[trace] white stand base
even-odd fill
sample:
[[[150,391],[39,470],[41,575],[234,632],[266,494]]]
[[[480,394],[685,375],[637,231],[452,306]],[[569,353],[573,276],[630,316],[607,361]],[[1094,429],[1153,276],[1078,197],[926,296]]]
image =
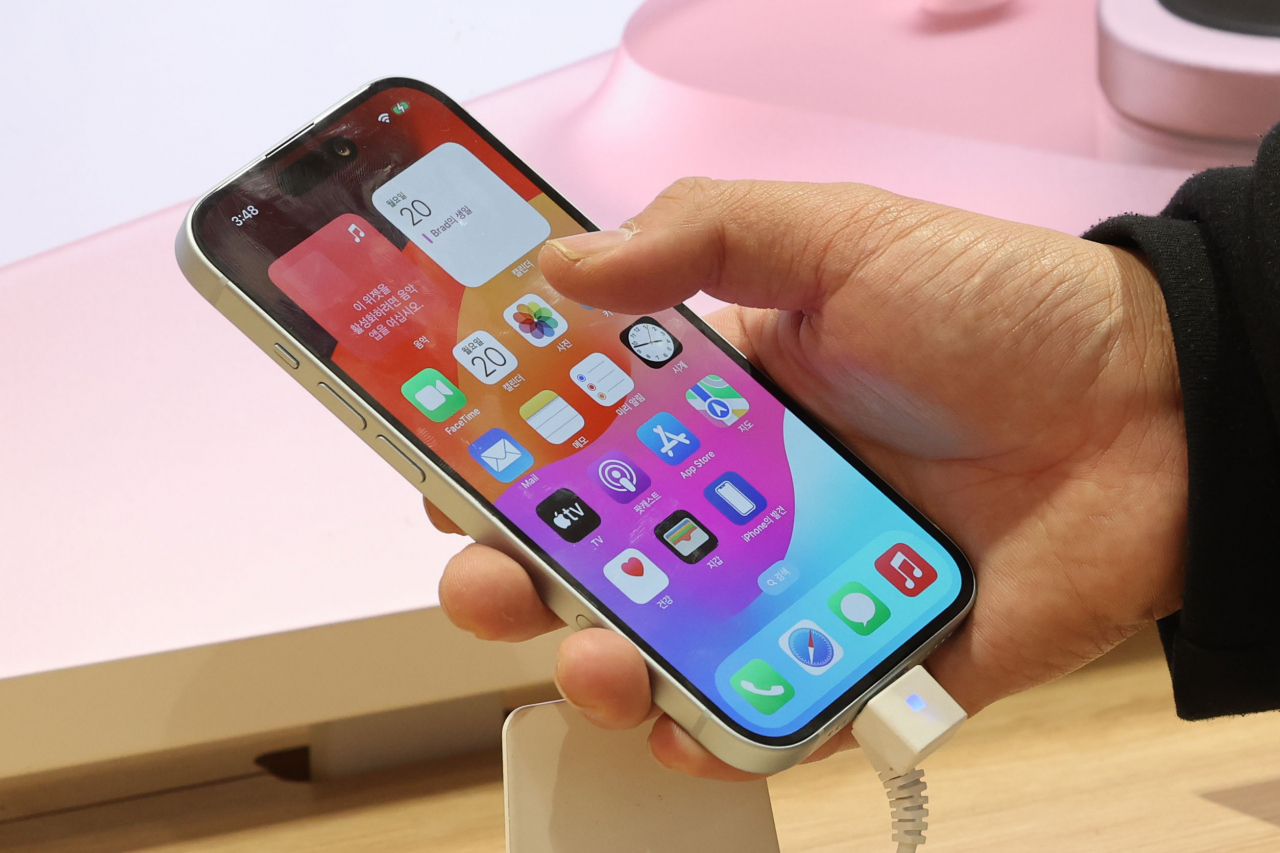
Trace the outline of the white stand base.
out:
[[[503,747],[508,853],[647,853],[706,853],[711,850],[738,853],[778,853],[779,849],[766,782],[730,783],[696,779],[661,767],[647,750],[648,725],[626,732],[603,731],[589,724],[565,702],[554,702],[520,708],[511,714],[503,731]]]
[[[329,780],[382,769],[495,747],[500,743],[503,724],[503,700],[499,692],[318,724],[312,727],[310,749],[311,778],[315,781]]]

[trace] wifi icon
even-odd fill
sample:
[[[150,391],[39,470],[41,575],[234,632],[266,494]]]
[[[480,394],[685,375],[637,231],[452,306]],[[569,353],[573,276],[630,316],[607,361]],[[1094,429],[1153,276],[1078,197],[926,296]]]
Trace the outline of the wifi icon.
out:
[[[382,123],[389,123],[391,119],[389,113],[384,112],[378,116],[378,121]]]

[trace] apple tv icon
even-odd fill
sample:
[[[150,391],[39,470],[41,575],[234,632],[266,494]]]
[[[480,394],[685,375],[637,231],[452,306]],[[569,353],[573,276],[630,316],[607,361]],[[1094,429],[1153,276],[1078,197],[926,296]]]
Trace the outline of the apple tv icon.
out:
[[[538,516],[562,538],[571,543],[577,543],[586,537],[601,524],[600,516],[571,489],[564,488],[558,490],[536,506],[535,510]]]

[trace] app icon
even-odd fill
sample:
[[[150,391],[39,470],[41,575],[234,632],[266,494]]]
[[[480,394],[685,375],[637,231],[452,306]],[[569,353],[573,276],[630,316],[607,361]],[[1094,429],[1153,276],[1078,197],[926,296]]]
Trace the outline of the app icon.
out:
[[[593,353],[570,369],[571,380],[596,402],[603,406],[612,406],[628,395],[635,388],[633,379],[603,353]]]
[[[682,344],[653,317],[643,316],[626,328],[620,335],[622,342],[642,361],[647,365],[655,368],[660,367],[677,357],[682,351]]]
[[[870,635],[891,616],[889,608],[861,583],[850,582],[838,589],[828,600],[828,605],[832,612],[857,633],[864,636]]]
[[[814,675],[821,675],[842,658],[844,650],[815,623],[809,620],[801,620],[779,638],[779,644],[804,670]]]
[[[691,514],[682,510],[674,513],[657,525],[654,533],[686,563],[696,563],[716,548],[718,544],[717,538]]]
[[[878,572],[901,592],[910,597],[917,596],[932,584],[938,577],[936,570],[915,551],[905,544],[899,542],[875,560],[875,566]]]
[[[672,415],[666,412],[660,412],[641,426],[637,431],[637,437],[651,450],[667,463],[673,465],[681,463],[700,447],[700,442],[696,435]]]
[[[567,321],[545,300],[533,294],[527,294],[505,309],[503,315],[507,322],[529,342],[538,347],[547,346],[568,330]]]
[[[731,677],[731,684],[734,690],[762,714],[769,715],[773,714],[793,698],[795,694],[793,686],[771,666],[765,661],[757,659],[749,662]]]
[[[482,466],[501,482],[510,483],[530,469],[534,461],[533,456],[505,431],[499,428],[493,428],[469,445],[469,452],[473,459]]]
[[[456,359],[484,384],[491,385],[498,383],[518,366],[517,358],[487,331],[480,330],[461,340],[452,350]]]
[[[723,379],[716,375],[708,375],[687,391],[686,398],[690,405],[701,412],[710,420],[720,426],[730,426],[749,411],[749,402]]]
[[[558,490],[536,506],[535,513],[565,540],[572,543],[579,542],[597,528],[601,522],[599,515],[570,489],[564,488]]]
[[[704,497],[726,517],[735,524],[744,525],[763,512],[766,506],[765,498],[739,475],[733,472],[727,472],[717,479],[704,490]]]
[[[646,493],[651,485],[651,478],[625,454],[614,451],[599,458],[595,464],[594,470],[600,484],[607,494],[619,503],[630,503],[635,501]]]
[[[540,392],[520,407],[519,412],[522,418],[546,440],[553,444],[560,444],[572,438],[585,427],[585,422],[581,414],[574,409],[558,395],[551,391],[545,390]]]
[[[668,586],[669,582],[667,575],[639,550],[631,548],[624,551],[604,566],[604,574],[616,587],[635,603],[644,604],[650,601]]]
[[[428,368],[418,373],[402,385],[402,393],[407,400],[432,421],[439,423],[448,419],[458,412],[466,403],[467,397],[439,371],[433,368]]]

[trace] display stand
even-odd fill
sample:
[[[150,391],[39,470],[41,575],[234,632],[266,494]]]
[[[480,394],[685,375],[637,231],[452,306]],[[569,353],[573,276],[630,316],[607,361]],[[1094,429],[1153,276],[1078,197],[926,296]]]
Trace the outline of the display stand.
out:
[[[668,853],[703,853],[710,850],[732,850],[736,853],[778,853],[779,849],[767,784],[763,779],[749,782],[719,782],[695,778],[661,767],[647,747],[649,724],[629,731],[606,731],[593,726],[564,701],[521,707],[510,715],[503,730],[503,761],[508,853],[640,853],[647,850]]]

